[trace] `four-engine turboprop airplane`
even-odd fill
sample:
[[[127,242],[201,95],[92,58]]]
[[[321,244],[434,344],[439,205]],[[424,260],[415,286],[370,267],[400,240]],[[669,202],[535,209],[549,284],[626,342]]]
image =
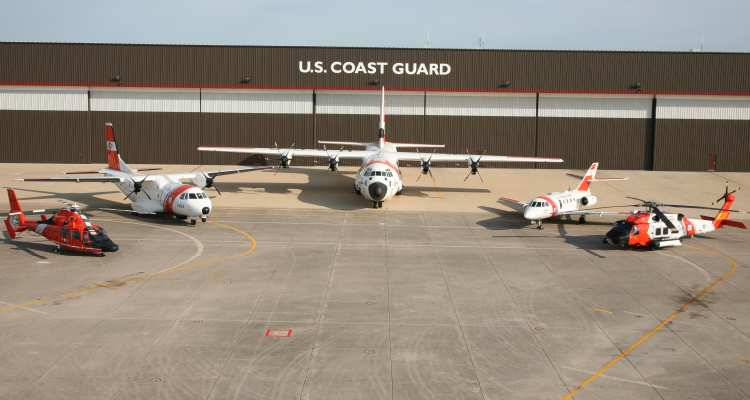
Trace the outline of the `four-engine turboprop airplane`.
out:
[[[531,220],[533,224],[536,220],[538,230],[543,228],[542,220],[558,215],[564,215],[569,221],[571,215],[580,215],[579,222],[586,223],[586,215],[621,215],[625,213],[611,212],[587,211],[582,211],[580,207],[593,205],[597,203],[597,198],[591,194],[590,187],[590,182],[603,181],[625,180],[629,178],[594,178],[598,167],[598,163],[593,163],[587,172],[583,177],[569,173],[564,173],[564,175],[581,180],[581,182],[575,191],[556,192],[550,193],[545,196],[539,196],[528,203],[502,197],[499,200],[524,207],[524,218]]]
[[[137,170],[129,168],[121,158],[115,140],[113,127],[111,123],[106,123],[106,138],[108,167],[94,171],[65,172],[62,174],[91,174],[98,173],[106,175],[101,177],[30,178],[16,179],[13,181],[37,181],[54,182],[58,181],[73,182],[112,182],[126,195],[125,199],[133,200],[132,208],[133,214],[153,214],[162,212],[174,214],[178,219],[188,219],[194,226],[199,216],[204,223],[212,208],[211,201],[202,189],[214,187],[214,179],[218,176],[274,168],[270,166],[203,172],[196,172],[161,174],[151,174],[143,175]],[[197,186],[183,184],[180,180],[189,180]],[[155,170],[153,169],[143,169],[139,171]]]
[[[417,152],[398,152],[398,148],[404,147],[419,148],[432,148],[445,147],[441,145],[393,143],[386,141],[385,128],[385,90],[383,86],[381,94],[381,107],[377,142],[361,142],[318,141],[321,144],[342,145],[341,149],[333,155],[326,149],[293,149],[294,145],[289,148],[251,148],[229,147],[198,147],[203,151],[212,151],[279,155],[280,168],[288,168],[294,157],[328,157],[329,170],[337,171],[340,158],[362,159],[362,166],[357,172],[354,186],[357,193],[373,203],[374,208],[382,208],[382,203],[401,193],[404,189],[403,178],[398,167],[398,161],[403,160],[421,161],[422,174],[430,173],[431,161],[452,161],[467,162],[472,176],[479,173],[480,160],[488,162],[563,162],[558,158],[518,157],[462,154],[424,154]],[[343,150],[345,145],[364,146],[366,150]]]

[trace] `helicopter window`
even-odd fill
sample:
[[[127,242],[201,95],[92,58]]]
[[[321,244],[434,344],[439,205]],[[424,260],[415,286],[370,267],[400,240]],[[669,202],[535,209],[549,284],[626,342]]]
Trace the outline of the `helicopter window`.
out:
[[[639,233],[639,228],[638,226],[634,226],[632,232],[633,235],[638,235]]]
[[[62,229],[61,230],[61,236],[66,237],[69,235],[69,230],[64,228]]]
[[[196,199],[196,194],[194,193],[189,193],[189,199]]]
[[[79,231],[75,231],[75,230],[71,232],[71,239],[76,240],[81,240],[81,234]]]

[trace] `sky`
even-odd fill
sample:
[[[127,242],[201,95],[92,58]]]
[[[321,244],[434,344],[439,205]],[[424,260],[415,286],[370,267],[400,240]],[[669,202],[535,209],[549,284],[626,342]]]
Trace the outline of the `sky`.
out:
[[[181,0],[153,1],[138,0],[118,1],[0,0],[0,41],[181,44],[368,47],[423,47],[429,35],[432,48],[475,48],[483,34],[487,49],[684,51],[704,45],[704,51],[731,52],[750,52],[750,0],[697,1],[693,0],[569,1],[530,0],[504,1],[375,1],[365,2],[330,0],[326,2],[299,0],[257,1],[216,0],[212,1]]]

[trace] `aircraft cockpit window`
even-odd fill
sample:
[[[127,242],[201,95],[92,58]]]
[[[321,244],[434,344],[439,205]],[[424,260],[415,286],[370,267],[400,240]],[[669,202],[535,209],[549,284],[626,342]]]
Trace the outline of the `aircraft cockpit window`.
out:
[[[376,171],[376,176],[382,176],[382,171]]]
[[[203,193],[198,193],[197,195],[199,199],[203,199],[208,197]]]
[[[88,231],[84,231],[83,233],[82,231],[82,240],[83,242],[87,242],[91,241],[89,239]]]
[[[639,228],[638,226],[634,226],[632,232],[633,235],[638,235],[639,233]]]
[[[71,239],[76,240],[81,240],[81,234],[79,231],[75,231],[75,230],[71,232]]]
[[[179,198],[180,200],[184,200],[186,195],[185,193],[184,193],[180,195]]]
[[[195,193],[189,193],[189,199],[197,199],[197,198]]]

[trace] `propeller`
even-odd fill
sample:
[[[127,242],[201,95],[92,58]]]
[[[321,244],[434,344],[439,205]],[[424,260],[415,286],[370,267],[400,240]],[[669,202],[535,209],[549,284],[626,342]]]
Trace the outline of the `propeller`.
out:
[[[436,149],[430,156],[427,160],[423,159],[418,150],[417,152],[420,157],[421,163],[422,172],[418,177],[417,182],[422,177],[420,176],[425,175],[429,173],[434,182],[434,178],[431,172],[431,162],[430,164],[431,158],[434,156]]]
[[[731,192],[728,191],[729,181],[727,181],[725,189],[725,194],[720,198],[711,204],[713,205],[720,201],[724,199],[726,199],[727,196],[736,192],[742,188],[739,188]]]
[[[278,173],[279,169],[282,168],[291,169],[288,163],[292,160],[288,157],[289,150],[290,152],[294,147],[296,143],[293,143],[290,148],[286,153],[282,153],[281,149],[279,149],[277,144],[278,143],[274,142],[274,145],[280,155],[280,159],[276,159],[281,162],[280,163],[279,168],[274,175]]]
[[[344,147],[345,146],[342,146],[335,156],[331,157],[331,156],[327,149],[325,145],[323,146],[327,154],[329,158],[328,162],[329,166],[325,173],[324,172],[324,177],[326,176],[327,172],[332,171],[336,171],[339,175],[340,179],[342,177],[341,176],[337,166],[337,165],[341,163],[338,161],[338,157],[341,151],[343,151]]]
[[[137,181],[131,178],[131,180],[133,183],[134,190],[123,199],[126,200],[134,193],[136,194],[142,191],[142,185],[145,180],[151,175],[149,174],[140,181]],[[147,192],[143,191],[143,193],[150,199],[148,200],[152,200],[150,196],[149,196]]]
[[[480,179],[483,184],[483,180],[480,173],[479,173],[478,169],[480,165],[479,163],[481,159],[486,152],[486,150],[484,150],[480,156],[475,160],[472,158],[467,147],[466,151],[469,156],[469,165],[471,169],[469,174],[467,176],[464,181],[466,181],[470,175],[479,175]]]
[[[199,171],[203,174],[206,183],[202,190],[204,190],[207,188],[214,188],[217,192],[220,196],[222,194],[221,193],[218,188],[214,185],[214,182],[215,176],[211,176],[206,174],[202,171]],[[221,171],[220,169],[219,173],[220,175]]]

